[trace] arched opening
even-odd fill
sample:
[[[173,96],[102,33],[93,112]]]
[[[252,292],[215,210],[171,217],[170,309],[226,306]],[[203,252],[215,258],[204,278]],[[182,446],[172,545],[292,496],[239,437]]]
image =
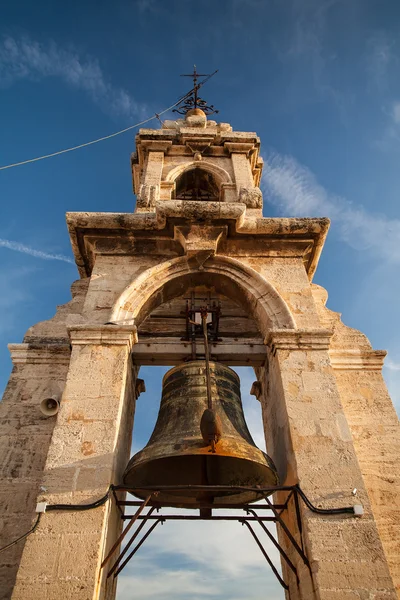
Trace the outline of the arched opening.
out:
[[[218,186],[212,173],[199,167],[196,167],[185,171],[177,178],[176,183],[175,197],[177,200],[206,201],[218,201],[220,195]]]
[[[216,256],[208,259],[199,270],[197,261],[190,261],[185,257],[180,257],[166,262],[145,271],[130,284],[121,295],[115,304],[109,319],[112,322],[122,322],[133,321],[138,325],[159,305],[169,299],[179,295],[191,284],[206,283],[210,285],[216,284],[219,291],[239,301],[248,311],[255,320],[264,338],[270,329],[295,329],[295,323],[292,315],[286,303],[271,284],[264,279],[253,269],[234,259],[220,256]]]
[[[199,511],[186,509],[187,521],[170,523],[156,529],[141,550],[139,566],[135,558],[119,576],[117,599],[123,599],[133,586],[139,596],[144,589],[149,599],[161,596],[166,600],[188,597],[205,598],[211,586],[216,597],[233,597],[237,594],[250,600],[256,600],[268,590],[269,595],[283,600],[284,593],[247,529],[236,522],[197,522],[188,520],[196,517]],[[198,305],[221,306],[218,339],[222,342],[236,344],[244,339],[262,343],[262,335],[258,325],[252,314],[251,304],[238,284],[226,277],[219,277],[214,274],[198,272],[167,281],[146,300],[138,314],[138,332],[139,344],[152,344],[157,337],[164,338],[166,346],[172,338],[177,343],[187,335],[185,318],[186,306],[192,302]],[[163,376],[174,363],[151,367],[150,362],[140,368],[140,376],[146,381],[146,393],[140,396],[137,403],[133,440],[132,455],[143,448],[148,441],[155,425],[160,405]],[[265,445],[260,403],[250,393],[251,385],[255,378],[252,367],[232,367],[240,377],[242,402],[246,422],[257,446],[265,451]],[[276,568],[280,571],[279,555],[273,545],[267,541],[266,548]],[[268,530],[276,537],[275,524],[267,523]],[[186,340],[189,360],[192,351],[191,342]],[[205,570],[204,565],[210,555],[214,557]],[[183,511],[171,508],[166,512],[176,514]],[[196,340],[200,342],[199,332],[195,330]],[[225,364],[230,364],[228,357]]]
[[[255,397],[249,395],[251,384],[255,379],[252,362],[246,367],[237,367],[248,363],[232,362],[229,348],[240,347],[243,342],[261,347],[264,353],[259,369],[264,370],[267,357],[264,339],[270,329],[294,329],[294,322],[287,305],[274,288],[253,269],[236,260],[218,256],[208,259],[199,270],[198,262],[182,257],[166,262],[141,274],[121,295],[115,306],[110,321],[135,322],[138,328],[138,343],[133,349],[133,358],[135,363],[135,349],[140,346],[146,349],[148,361],[137,361],[136,366],[141,365],[140,376],[146,380],[147,392],[138,401],[135,419],[132,454],[142,449],[154,427],[160,405],[162,376],[172,366],[191,358],[191,340],[186,339],[186,326],[184,315],[186,304],[193,296],[211,304],[221,301],[221,317],[218,339],[210,351],[214,360],[219,344],[226,343],[228,354],[221,362],[237,371],[240,378],[245,418],[257,447],[263,448],[266,430],[261,415],[261,406]],[[158,566],[162,557],[176,565],[179,571],[190,565],[190,581],[182,584],[186,597],[193,596],[191,585],[196,586],[201,577],[200,547],[188,540],[200,540],[205,552],[218,553],[220,560],[210,572],[210,580],[221,597],[233,597],[233,592],[243,585],[243,596],[256,600],[267,588],[275,598],[283,598],[283,591],[264,562],[261,554],[246,530],[233,524],[219,524],[203,522],[190,524],[185,522],[172,530],[171,524],[159,529],[144,550],[143,562],[150,571],[155,560]],[[135,589],[145,589],[150,580],[132,563],[132,571],[120,576],[119,590],[127,590],[134,580]],[[167,350],[163,361],[157,360],[157,352],[151,353],[158,338],[158,346],[168,350],[168,345],[185,346],[181,357],[173,359]],[[170,580],[170,588],[164,589],[169,570],[167,566],[156,579],[163,579],[163,598],[176,598],[177,590],[176,581]],[[279,556],[272,546],[267,547],[279,571]],[[227,588],[218,579],[218,572],[231,587]],[[252,569],[250,589],[248,579],[249,569]],[[248,355],[245,347],[240,361]],[[286,442],[281,439],[282,453]]]

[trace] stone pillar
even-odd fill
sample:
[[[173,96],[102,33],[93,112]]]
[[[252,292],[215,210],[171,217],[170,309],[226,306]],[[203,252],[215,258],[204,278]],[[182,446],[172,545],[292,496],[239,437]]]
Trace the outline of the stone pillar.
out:
[[[238,195],[242,187],[243,188],[250,189],[254,187],[254,183],[249,160],[247,156],[246,152],[240,152],[232,150],[231,158],[234,172],[236,187]]]
[[[71,361],[61,405],[47,458],[42,485],[44,490],[39,500],[54,504],[84,504],[94,502],[106,493],[111,483],[118,484],[129,456],[134,408],[134,381],[136,373],[131,364],[130,351],[135,335],[131,327],[110,326],[75,326],[69,330],[72,347]],[[112,583],[108,589],[105,580],[106,573],[100,571],[100,562],[119,534],[121,524],[114,503],[111,499],[103,506],[87,511],[57,511],[44,513],[37,531],[27,539],[14,589],[13,600],[37,600],[41,598],[48,600],[101,600],[114,598],[115,590]]]
[[[262,401],[268,452],[275,461],[282,483],[286,485],[298,484],[316,507],[332,508],[362,504],[366,513],[360,518],[349,515],[318,515],[300,503],[303,532],[297,531],[297,540],[303,544],[311,566],[311,575],[287,540],[283,532],[279,531],[280,540],[297,566],[300,582],[298,586],[292,573],[283,565],[284,576],[290,587],[287,597],[291,600],[355,600],[367,598],[395,600],[396,595],[354,448],[353,439],[344,413],[329,356],[330,332],[322,330],[314,331],[274,331],[268,336],[269,358],[262,382],[264,390]],[[287,520],[290,529],[295,532],[296,522],[293,506]],[[351,494],[357,487],[357,499]],[[284,497],[282,493],[276,500],[281,501]]]
[[[355,449],[383,546],[397,591],[400,596],[400,424],[382,376],[382,367],[386,352],[362,349],[336,349],[330,351],[331,362],[334,370],[343,408],[351,430]]]
[[[30,344],[9,344],[14,368],[0,405],[0,547],[7,545],[30,529],[35,517],[35,506],[55,422],[55,417],[45,418],[40,411],[40,402],[56,391],[62,391],[67,374],[70,357],[69,344],[54,343]],[[0,554],[0,600],[10,600],[24,546],[22,541]]]
[[[151,186],[160,186],[164,161],[164,151],[149,151],[147,161],[145,175],[144,184]]]

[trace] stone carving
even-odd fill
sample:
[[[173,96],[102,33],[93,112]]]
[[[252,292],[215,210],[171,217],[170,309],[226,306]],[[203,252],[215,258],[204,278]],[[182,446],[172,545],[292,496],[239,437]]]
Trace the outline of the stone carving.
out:
[[[262,208],[262,193],[259,187],[249,188],[241,187],[239,194],[239,202],[244,203],[249,208]]]
[[[137,208],[145,208],[152,209],[155,207],[155,203],[160,197],[160,185],[153,185],[141,184],[137,198]]]

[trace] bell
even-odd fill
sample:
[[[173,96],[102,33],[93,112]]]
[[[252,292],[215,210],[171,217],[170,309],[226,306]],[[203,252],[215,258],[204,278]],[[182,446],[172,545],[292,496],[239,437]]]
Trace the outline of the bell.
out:
[[[162,486],[182,486],[186,485],[221,486],[271,487],[278,485],[278,476],[272,460],[255,445],[245,422],[240,394],[240,381],[238,375],[227,366],[213,362],[209,362],[212,405],[212,409],[208,406],[207,392],[206,363],[203,359],[182,364],[168,371],[164,376],[161,404],[155,428],[147,445],[130,459],[123,477],[125,485],[135,489],[135,495],[145,497],[149,494],[141,486],[161,486],[157,501],[178,506],[199,507],[205,503],[212,503],[217,495],[225,503],[233,505],[255,501],[261,497],[259,493],[234,489],[208,492],[187,489],[181,490],[162,490]]]

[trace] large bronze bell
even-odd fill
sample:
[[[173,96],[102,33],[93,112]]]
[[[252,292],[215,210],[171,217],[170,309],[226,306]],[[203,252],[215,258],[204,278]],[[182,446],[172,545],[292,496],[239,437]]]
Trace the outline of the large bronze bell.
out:
[[[256,447],[245,422],[240,394],[240,381],[238,375],[227,366],[213,362],[209,362],[212,402],[212,411],[207,409],[207,394],[206,361],[198,360],[179,365],[164,375],[161,404],[155,428],[147,445],[130,459],[124,474],[124,484],[136,489],[135,494],[145,498],[148,494],[141,486],[175,486],[183,485],[268,487],[278,485],[278,476],[273,462],[266,454]],[[261,497],[255,492],[232,490],[214,492],[210,495],[193,490],[160,491],[157,501],[183,506],[201,506],[205,502],[212,503],[215,496],[224,496],[219,501],[234,505],[253,501]]]

